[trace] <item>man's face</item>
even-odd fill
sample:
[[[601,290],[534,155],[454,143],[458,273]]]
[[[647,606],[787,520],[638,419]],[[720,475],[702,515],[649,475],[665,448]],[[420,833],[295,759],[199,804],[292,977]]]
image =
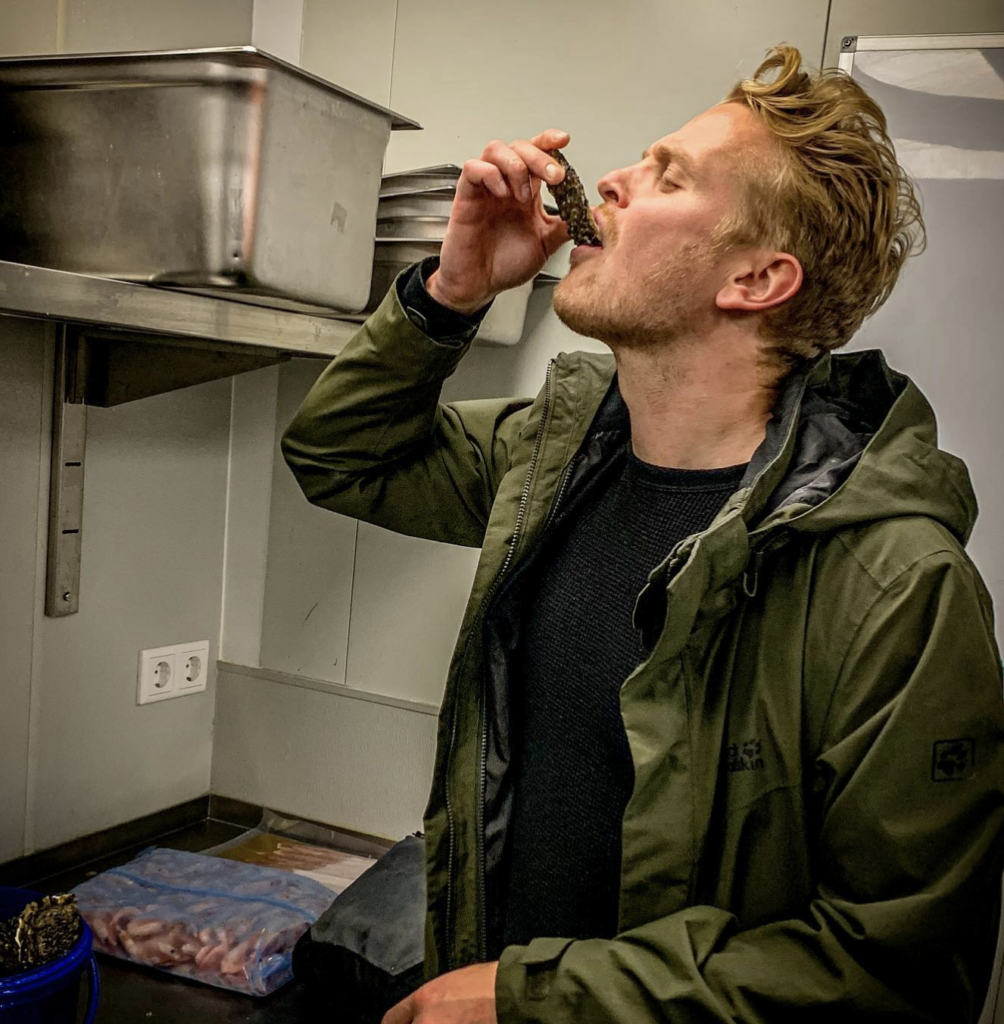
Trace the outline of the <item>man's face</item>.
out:
[[[734,263],[733,255],[718,251],[713,243],[715,228],[743,202],[738,153],[762,147],[767,159],[769,138],[755,114],[742,104],[717,105],[653,144],[637,164],[608,173],[597,185],[604,202],[594,210],[604,247],[574,251],[569,274],[555,288],[554,307],[559,317],[574,331],[620,347],[647,344],[709,329],[719,312],[714,301]]]

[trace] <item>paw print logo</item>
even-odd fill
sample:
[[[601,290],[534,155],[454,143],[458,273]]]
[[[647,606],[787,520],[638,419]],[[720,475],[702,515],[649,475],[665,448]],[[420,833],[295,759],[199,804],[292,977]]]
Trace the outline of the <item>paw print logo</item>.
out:
[[[975,773],[975,741],[969,738],[962,738],[935,742],[933,749],[932,780],[937,782],[944,781],[961,781],[972,778]]]
[[[753,739],[745,742],[742,746],[742,754],[745,758],[752,759],[759,757],[761,750],[761,741],[758,739]]]

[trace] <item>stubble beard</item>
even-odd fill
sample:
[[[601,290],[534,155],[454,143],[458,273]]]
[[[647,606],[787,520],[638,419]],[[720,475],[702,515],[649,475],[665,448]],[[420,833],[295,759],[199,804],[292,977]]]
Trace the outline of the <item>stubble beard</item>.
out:
[[[574,332],[603,342],[613,348],[648,349],[693,334],[699,329],[703,313],[696,284],[714,260],[715,250],[712,244],[693,243],[624,281],[605,281],[601,264],[607,257],[595,256],[571,271],[555,288],[552,305],[558,318]]]

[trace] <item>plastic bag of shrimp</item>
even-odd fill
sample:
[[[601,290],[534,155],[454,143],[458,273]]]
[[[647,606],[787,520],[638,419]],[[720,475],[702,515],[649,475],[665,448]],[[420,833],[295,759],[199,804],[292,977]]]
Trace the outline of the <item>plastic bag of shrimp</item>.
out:
[[[281,870],[163,848],[150,848],[124,866],[107,870],[75,888],[80,911],[93,931],[95,950],[227,989],[259,996],[274,992],[292,978],[292,951],[298,938],[332,904],[332,892],[315,880]]]

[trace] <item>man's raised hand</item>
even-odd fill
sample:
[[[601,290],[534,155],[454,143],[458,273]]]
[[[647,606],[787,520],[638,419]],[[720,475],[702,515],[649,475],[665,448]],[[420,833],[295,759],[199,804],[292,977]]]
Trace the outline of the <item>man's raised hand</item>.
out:
[[[463,313],[473,313],[501,292],[529,281],[542,269],[548,258],[571,237],[562,219],[545,213],[541,193],[541,183],[555,184],[564,178],[564,171],[546,151],[566,146],[570,138],[566,132],[551,128],[528,140],[515,140],[509,145],[497,140],[488,144],[480,158],[467,161],[464,165],[441,250],[440,265],[426,283],[431,296],[444,305]]]

